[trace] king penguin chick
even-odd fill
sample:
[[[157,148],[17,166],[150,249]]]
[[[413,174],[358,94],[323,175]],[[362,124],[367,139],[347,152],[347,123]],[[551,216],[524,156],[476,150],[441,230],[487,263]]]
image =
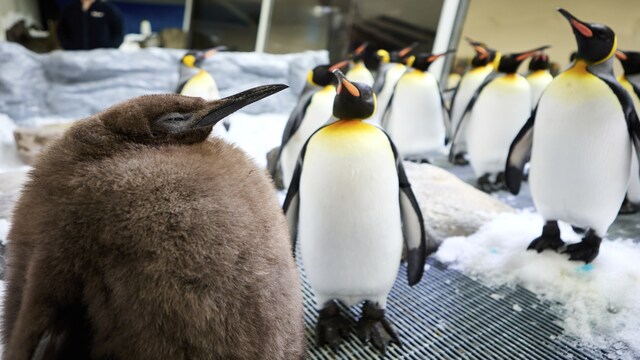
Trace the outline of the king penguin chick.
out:
[[[321,128],[310,137],[302,150],[284,205],[292,237],[294,251],[299,238],[302,262],[320,312],[316,329],[316,341],[319,346],[328,344],[336,351],[349,323],[340,313],[336,300],[350,306],[364,302],[362,315],[356,326],[357,334],[364,342],[370,341],[383,353],[390,342],[400,343],[400,338],[384,315],[388,295],[397,275],[403,250],[403,237],[408,251],[408,278],[410,286],[418,283],[423,274],[426,257],[434,248],[431,243],[427,246],[423,217],[402,165],[402,161],[391,140],[381,128],[362,122],[375,111],[375,95],[367,84],[350,82],[339,70],[334,70],[339,82],[332,113],[339,120]]]
[[[464,74],[460,81],[452,98],[450,108],[452,137],[461,122],[461,118],[467,105],[472,96],[488,75],[494,71],[501,55],[496,50],[486,47],[485,44],[466,38],[466,40],[474,49],[476,53],[471,62],[471,69]],[[467,125],[460,128],[456,145],[456,152],[450,160],[455,165],[467,165],[468,161],[464,158],[467,151],[466,136]]]
[[[407,56],[409,55],[416,44],[414,44],[397,51],[393,51],[389,52],[383,49],[378,50],[377,54],[380,59],[381,63],[375,82],[373,86],[373,90],[377,98],[377,110],[367,122],[377,126],[381,126],[381,119],[387,108],[394,91],[397,82],[407,69],[404,63]]]
[[[525,78],[517,73],[518,67],[525,59],[546,48],[547,46],[524,52],[505,55],[499,60],[498,71],[486,77],[469,101],[456,131],[450,152],[450,160],[455,156],[457,143],[460,136],[460,128],[468,121],[466,137],[468,148],[468,154],[471,166],[476,176],[478,188],[486,192],[496,191],[504,188],[504,166],[509,150],[509,146],[531,113],[531,89]]]
[[[428,70],[429,66],[437,59],[450,52],[439,54],[421,54],[409,57],[407,61],[408,69],[397,82],[393,96],[390,100],[386,112],[383,117],[382,126],[397,146],[403,157],[415,161],[428,162],[427,156],[443,148],[445,143],[448,114],[437,79]]]
[[[584,22],[576,18],[564,9],[558,9],[560,13],[568,20],[575,36],[578,48],[575,62],[572,67],[557,76],[545,89],[536,108],[511,145],[506,171],[506,182],[512,193],[518,194],[525,164],[530,157],[530,171],[529,180],[532,198],[537,210],[545,221],[541,236],[532,241],[528,248],[540,252],[546,249],[560,250],[571,255],[569,259],[590,262],[596,258],[603,237],[614,220],[624,199],[629,180],[632,148],[630,138],[638,151],[640,143],[640,124],[630,96],[617,81],[613,73],[613,59],[617,41],[615,33],[606,25]],[[564,247],[558,224],[559,219],[579,228],[588,228],[581,242]]]
[[[307,82],[316,85],[316,90],[302,94],[297,105],[291,114],[284,130],[279,151],[272,174],[281,170],[284,187],[288,187],[292,177],[300,151],[309,137],[319,128],[332,119],[332,110],[336,89],[336,82],[331,70],[345,67],[349,61],[343,61],[332,66],[326,65],[319,65],[309,72]]]
[[[547,54],[540,52],[531,57],[528,68],[529,72],[526,77],[531,89],[531,98],[532,110],[536,106],[543,91],[546,87],[553,79],[553,77],[550,72],[550,62]]]
[[[618,77],[618,81],[627,91],[632,99],[636,113],[640,108],[640,52],[616,50],[616,56],[623,66],[624,74]],[[638,171],[638,162],[636,158],[632,157],[630,180],[627,194],[619,212],[621,214],[632,214],[638,212],[638,205],[640,202],[640,179]]]
[[[214,55],[218,52],[227,48],[223,46],[220,46],[206,51],[196,50],[190,51],[181,58],[178,86],[177,93],[182,95],[200,97],[206,100],[215,100],[220,98],[218,87],[212,75],[201,67],[203,62]],[[222,137],[226,136],[229,126],[228,119],[227,119],[213,127],[212,135]]]
[[[355,49],[351,57],[351,61],[350,68],[346,74],[346,77],[351,81],[364,83],[369,86],[373,86],[374,82],[374,79],[371,73],[367,68],[364,63],[364,53],[369,43],[365,42]]]
[[[292,359],[304,357],[305,345],[299,277],[291,255],[287,226],[267,175],[242,151],[218,138],[205,141],[215,123],[244,106],[286,88],[283,84],[258,87],[214,102],[175,94],[137,97],[76,123],[42,154],[32,171],[15,210],[7,247],[7,283],[3,321],[4,359],[23,360],[44,357],[58,359]]]

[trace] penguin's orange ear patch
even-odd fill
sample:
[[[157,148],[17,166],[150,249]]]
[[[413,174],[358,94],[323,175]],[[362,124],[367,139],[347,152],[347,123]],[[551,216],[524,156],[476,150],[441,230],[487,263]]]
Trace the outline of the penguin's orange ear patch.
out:
[[[342,83],[347,90],[351,95],[355,97],[359,97],[360,95],[360,93],[356,86],[355,86],[351,83],[349,81],[343,80]]]
[[[594,35],[590,28],[575,19],[571,19],[570,22],[573,27],[584,36],[588,38],[590,38]]]

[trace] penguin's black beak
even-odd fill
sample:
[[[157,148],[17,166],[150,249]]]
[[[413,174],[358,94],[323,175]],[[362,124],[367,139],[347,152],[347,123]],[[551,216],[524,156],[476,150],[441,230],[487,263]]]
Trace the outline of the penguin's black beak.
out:
[[[336,69],[332,71],[334,75],[338,78],[339,82],[339,83],[338,87],[336,91],[339,96],[343,90],[343,88],[347,90],[351,95],[355,97],[359,97],[360,96],[360,92],[356,86],[352,84],[340,70]]]
[[[193,115],[197,122],[192,126],[195,128],[205,127],[214,125],[222,119],[236,111],[250,104],[288,88],[288,85],[278,84],[255,87],[231,96],[209,102],[209,106],[201,112]],[[200,118],[200,113],[204,114]]]
[[[570,23],[573,29],[582,36],[586,38],[590,38],[594,35],[589,25],[579,20],[567,11],[561,8],[557,9]]]

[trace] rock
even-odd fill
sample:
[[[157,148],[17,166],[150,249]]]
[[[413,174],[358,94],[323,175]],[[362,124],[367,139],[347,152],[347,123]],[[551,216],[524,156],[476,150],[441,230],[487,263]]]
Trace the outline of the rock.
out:
[[[462,181],[458,177],[443,169],[429,164],[417,164],[409,162],[403,162],[404,166],[415,195],[425,218],[428,234],[439,244],[446,238],[454,236],[468,236],[474,233],[483,225],[501,213],[507,213],[516,211],[512,207]]]
[[[60,124],[54,124],[31,128],[18,128],[14,130],[14,135],[19,158],[27,164],[32,165],[39,152],[46,146],[61,137],[66,129],[71,126],[71,123],[64,123]]]

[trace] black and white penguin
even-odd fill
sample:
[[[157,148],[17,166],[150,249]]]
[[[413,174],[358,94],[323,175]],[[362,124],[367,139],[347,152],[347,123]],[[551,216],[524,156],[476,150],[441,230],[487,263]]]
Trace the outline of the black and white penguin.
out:
[[[550,63],[548,55],[542,52],[540,52],[531,57],[528,68],[529,71],[526,78],[531,88],[531,96],[532,110],[536,106],[543,91],[546,87],[553,79],[553,77],[550,72]]]
[[[636,111],[640,110],[640,52],[616,50],[616,56],[623,66],[624,74],[620,75],[618,79],[619,83],[626,89],[633,101],[634,107]],[[638,171],[638,162],[636,158],[632,156],[632,162],[629,186],[627,191],[627,195],[620,210],[620,214],[631,214],[638,212],[638,204],[640,204],[640,177]]]
[[[625,196],[629,180],[632,149],[630,138],[638,152],[640,142],[640,124],[630,96],[617,81],[613,73],[613,56],[616,50],[617,39],[615,33],[606,25],[583,22],[563,9],[558,10],[570,23],[577,42],[578,50],[573,66],[556,77],[543,92],[537,107],[512,144],[506,168],[506,183],[512,193],[518,194],[524,166],[530,157],[530,170],[529,181],[534,205],[545,221],[541,236],[532,241],[528,248],[540,252],[546,249],[562,250],[570,255],[570,260],[593,261],[597,256],[602,238],[616,217]],[[564,247],[557,221],[564,221],[574,226],[588,229],[581,242]]]
[[[396,85],[401,76],[406,72],[407,68],[405,64],[406,57],[410,55],[411,52],[416,45],[412,45],[396,51],[389,51],[382,49],[378,50],[377,54],[380,59],[381,63],[375,82],[373,86],[373,90],[377,98],[377,109],[373,116],[365,121],[377,126],[381,126],[381,120],[387,108],[394,91]]]
[[[474,49],[476,54],[471,61],[471,69],[464,74],[460,81],[452,98],[450,108],[451,128],[452,134],[449,134],[452,138],[456,130],[469,101],[488,75],[494,71],[501,56],[499,52],[486,46],[485,44],[466,38],[466,40]],[[456,165],[465,165],[469,162],[464,158],[467,151],[466,138],[466,134],[467,124],[460,128],[456,145],[456,152],[451,159],[451,162]]]
[[[3,358],[17,360],[40,359],[301,359],[306,353],[301,290],[298,271],[291,256],[287,224],[266,174],[242,150],[217,138],[207,139],[214,124],[242,107],[286,88],[282,85],[268,85],[213,101],[173,94],[150,95],[134,98],[74,124],[58,141],[47,147],[35,164],[14,211],[6,249],[7,271],[2,324]]]
[[[518,67],[525,59],[546,48],[546,46],[534,50],[506,55],[500,58],[497,72],[490,74],[485,79],[469,101],[456,130],[450,152],[451,161],[457,152],[456,148],[460,133],[460,129],[468,121],[466,137],[468,148],[468,155],[471,166],[477,178],[478,186],[481,190],[488,192],[498,190],[504,187],[503,174],[504,166],[509,150],[509,146],[531,113],[531,89],[525,78],[517,73]],[[467,118],[466,113],[470,114]]]
[[[227,49],[223,45],[206,51],[200,50],[192,50],[188,52],[181,58],[180,65],[178,87],[176,92],[181,95],[188,96],[200,97],[206,100],[215,100],[220,98],[219,90],[216,82],[212,75],[201,67],[205,60],[212,57],[218,52]],[[224,121],[216,125],[213,130],[212,135],[217,136],[222,136],[226,135],[229,125],[226,118]]]
[[[369,43],[365,42],[357,47],[351,56],[351,60],[350,69],[347,71],[346,76],[350,81],[357,82],[361,82],[366,84],[369,86],[373,86],[374,82],[374,78],[369,69],[365,66],[364,59],[364,53]]]
[[[415,160],[426,161],[426,156],[440,150],[444,147],[448,124],[448,110],[445,105],[437,78],[427,71],[429,67],[435,60],[451,52],[447,52],[439,54],[421,54],[409,57],[407,61],[408,69],[397,82],[394,92],[382,120],[382,126],[394,142],[404,158]]]
[[[320,311],[316,332],[318,345],[328,344],[336,350],[349,322],[339,313],[336,300],[350,306],[364,302],[362,315],[357,324],[357,334],[364,341],[371,340],[374,346],[383,351],[390,341],[399,343],[400,339],[384,315],[387,298],[398,272],[404,244],[407,248],[408,278],[410,286],[418,283],[423,275],[426,256],[435,249],[427,241],[422,214],[403,168],[401,158],[390,139],[381,128],[362,122],[374,112],[376,99],[370,86],[360,83],[351,83],[340,71],[335,70],[339,83],[332,112],[339,120],[320,129],[310,137],[302,151],[284,205],[294,244],[299,239],[303,265]]]
[[[303,92],[300,97],[297,105],[292,112],[284,129],[279,152],[276,159],[275,171],[281,170],[284,187],[289,187],[300,151],[309,137],[319,128],[332,119],[333,104],[336,93],[336,79],[331,70],[345,67],[349,61],[344,61],[333,65],[319,65],[310,71],[307,78],[307,83],[315,86],[314,90]]]

